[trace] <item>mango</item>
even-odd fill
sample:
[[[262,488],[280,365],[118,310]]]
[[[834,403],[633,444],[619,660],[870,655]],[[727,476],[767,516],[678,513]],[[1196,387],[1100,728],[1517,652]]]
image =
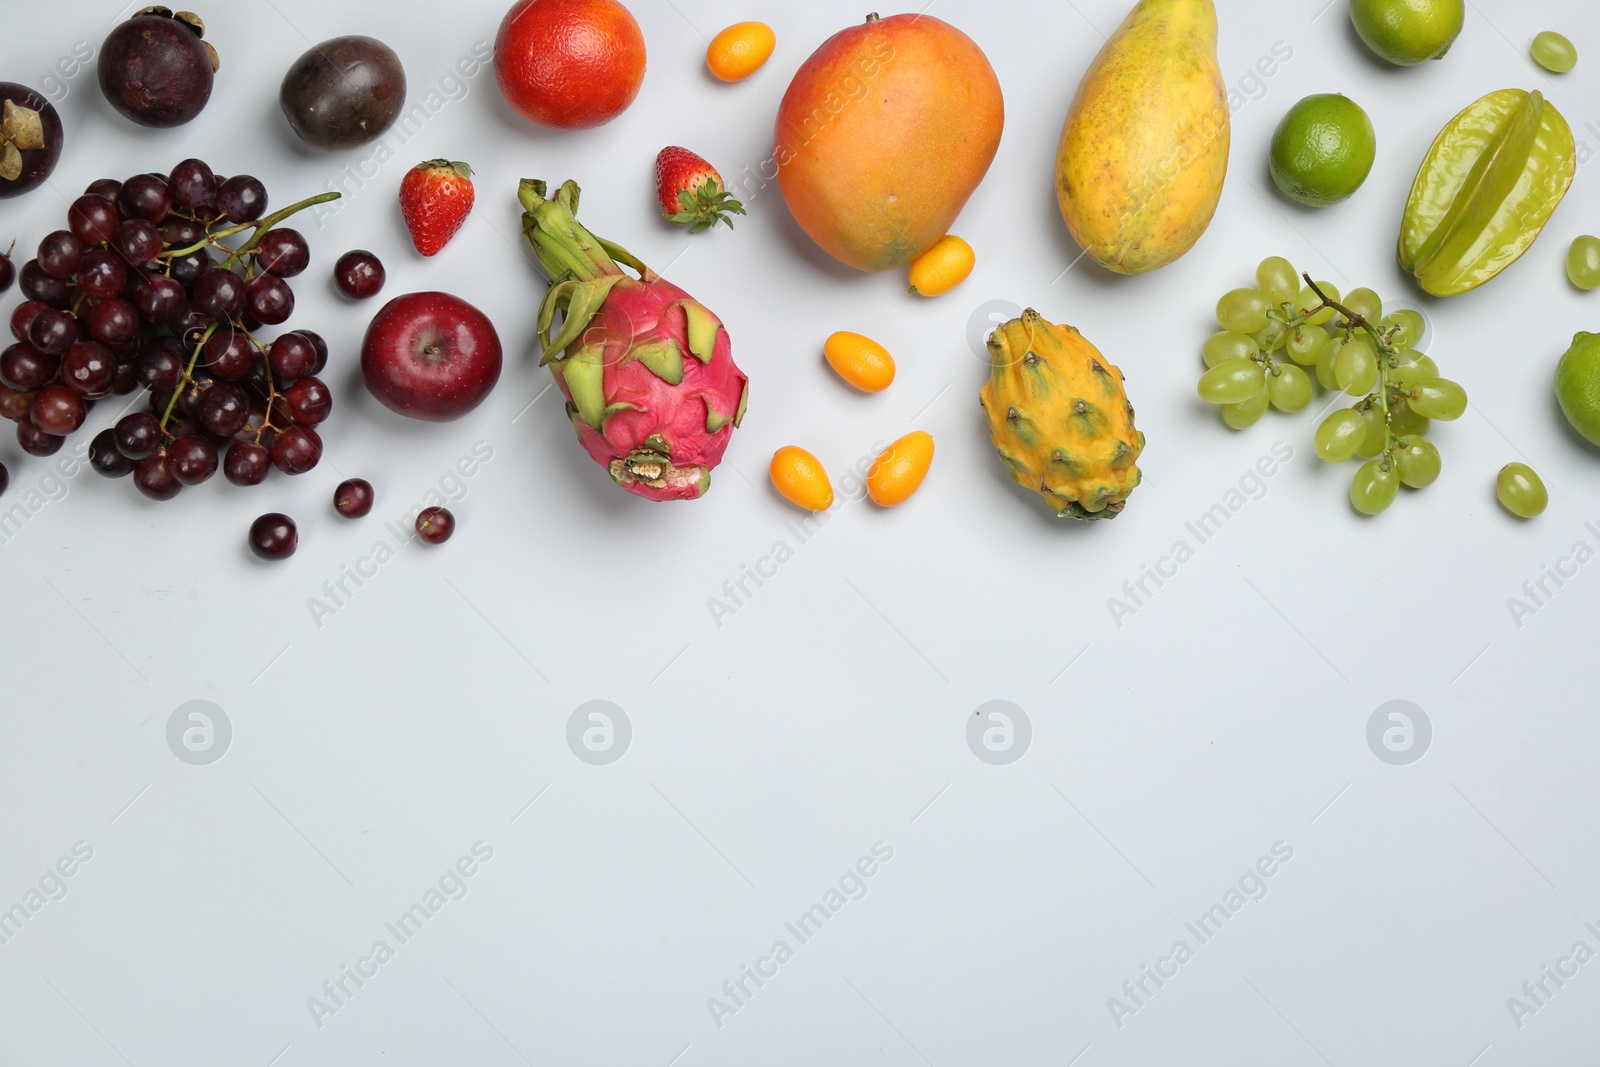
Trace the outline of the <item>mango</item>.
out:
[[[1074,239],[1087,255],[1111,271],[1131,275],[1146,273],[1175,261],[1194,245],[1207,228],[1217,208],[1226,175],[1231,133],[1227,91],[1217,60],[1217,22],[1213,0],[1140,0],[1096,57],[1080,83],[1064,125],[1056,161],[1056,187],[1062,215]]]
[[[879,19],[876,15],[827,39],[800,67],[781,102],[775,126],[773,163],[782,195],[800,228],[830,256],[861,271],[882,271],[913,261],[943,238],[994,160],[1005,121],[999,79],[981,49],[961,31],[930,15],[901,14]]]

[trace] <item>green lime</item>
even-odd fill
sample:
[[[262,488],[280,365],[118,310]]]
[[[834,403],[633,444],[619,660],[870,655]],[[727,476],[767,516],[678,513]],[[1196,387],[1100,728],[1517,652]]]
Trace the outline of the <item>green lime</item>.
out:
[[[1592,443],[1600,446],[1600,334],[1581,332],[1575,335],[1572,345],[1559,361],[1555,375],[1555,390],[1560,407],[1573,428]]]
[[[1396,65],[1408,66],[1443,57],[1461,32],[1464,22],[1465,0],[1350,0],[1351,19],[1360,37],[1376,55]]]
[[[1317,94],[1301,100],[1291,108],[1278,125],[1271,140],[1270,167],[1273,179],[1284,195],[1309,206],[1325,206],[1348,198],[1364,183],[1374,163],[1376,145],[1374,129],[1364,109],[1341,94]]]

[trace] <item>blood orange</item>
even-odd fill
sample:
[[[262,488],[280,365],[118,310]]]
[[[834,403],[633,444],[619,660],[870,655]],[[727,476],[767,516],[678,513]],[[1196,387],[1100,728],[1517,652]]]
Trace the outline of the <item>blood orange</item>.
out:
[[[587,129],[612,120],[631,104],[641,87],[646,65],[645,45],[639,26],[625,6],[615,0],[519,0],[505,15],[496,39],[494,57],[496,80],[504,97],[520,114],[540,125],[563,129]]]

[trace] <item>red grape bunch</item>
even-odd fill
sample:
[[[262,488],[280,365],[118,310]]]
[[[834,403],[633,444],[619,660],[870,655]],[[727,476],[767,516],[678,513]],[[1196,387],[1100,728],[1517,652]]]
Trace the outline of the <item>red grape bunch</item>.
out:
[[[32,456],[50,456],[82,425],[96,400],[146,389],[149,409],[132,411],[94,437],[88,453],[92,467],[107,477],[131,476],[144,496],[163,501],[221,471],[235,485],[259,485],[273,467],[288,475],[310,471],[321,458],[322,444],[316,428],[329,414],[333,396],[319,374],[327,363],[327,344],[311,330],[293,330],[264,342],[260,331],[286,323],[296,303],[288,280],[306,270],[310,251],[302,233],[278,224],[297,212],[340,195],[327,192],[267,216],[267,193],[260,180],[244,174],[221,179],[202,161],[189,158],[168,173],[97,180],[68,208],[68,228],[51,232],[16,273],[24,300],[10,317],[15,343],[0,353],[0,415],[16,421],[19,445]]]

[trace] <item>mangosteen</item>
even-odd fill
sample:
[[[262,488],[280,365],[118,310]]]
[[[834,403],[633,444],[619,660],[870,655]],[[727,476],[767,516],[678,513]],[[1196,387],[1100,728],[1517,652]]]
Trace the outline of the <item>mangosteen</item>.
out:
[[[63,147],[63,131],[57,112],[43,96],[26,86],[0,81],[0,198],[9,198],[28,192],[44,182],[57,165]]]
[[[355,35],[331,39],[309,49],[290,67],[280,87],[280,105],[291,127],[304,142],[321,149],[345,149],[367,144],[382,135],[398,118],[406,97],[406,77],[398,55],[383,43],[370,37]]]
[[[203,41],[204,23],[191,12],[174,13],[165,7],[148,7],[116,27],[106,39],[98,61],[98,79],[106,99],[121,115],[143,126],[168,129],[189,122],[203,110],[210,98],[219,61],[213,46]]]

